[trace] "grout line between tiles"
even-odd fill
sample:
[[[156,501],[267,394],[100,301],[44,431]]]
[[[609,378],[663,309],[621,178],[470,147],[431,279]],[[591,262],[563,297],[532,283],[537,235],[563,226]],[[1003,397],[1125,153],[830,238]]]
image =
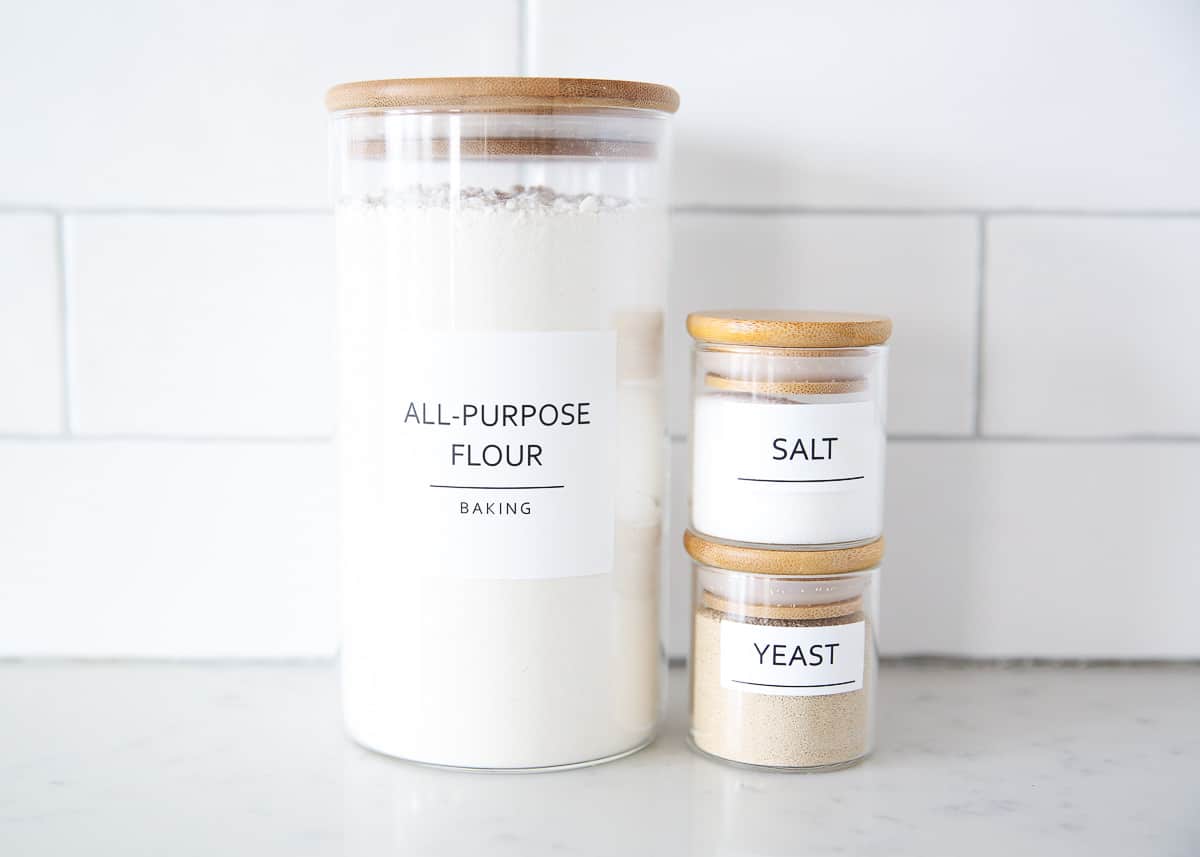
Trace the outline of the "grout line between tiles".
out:
[[[696,203],[673,205],[670,211],[675,214],[703,214],[760,216],[783,215],[846,216],[903,216],[926,217],[960,216],[983,217],[1108,218],[1117,219],[1200,219],[1200,210],[1171,210],[1105,209],[1097,210],[1063,209],[964,207],[856,206],[766,205]]]
[[[530,0],[517,0],[517,72],[519,76],[529,76],[532,65],[532,58],[531,54],[532,46],[531,17]]]
[[[336,663],[337,655],[223,655],[174,656],[133,654],[119,655],[90,655],[36,654],[20,655],[0,654],[0,667],[97,667],[120,666],[140,667],[231,668],[326,668]]]
[[[977,438],[982,437],[983,411],[986,307],[986,277],[987,255],[988,216],[981,215],[977,222],[976,314],[975,325],[975,358],[973,436]]]
[[[265,435],[261,436],[217,435],[212,436],[133,433],[72,434],[68,435],[22,433],[0,433],[0,442],[41,443],[49,445],[70,443],[83,444],[129,443],[199,445],[318,445],[332,443],[332,435]]]
[[[1178,210],[1162,209],[1083,209],[1061,208],[981,207],[974,212],[989,217],[1045,217],[1050,218],[1061,217],[1065,218],[1164,219],[1190,219],[1200,217],[1200,209],[1182,209]]]
[[[1187,434],[1167,435],[1060,436],[1040,435],[1013,435],[913,433],[888,434],[888,443],[970,443],[1076,445],[1101,445],[1114,444],[1147,445],[1161,444],[1170,445],[1187,445],[1200,444],[1200,435]],[[673,444],[685,444],[688,439],[686,435],[672,435],[668,437]]]
[[[977,437],[968,437],[963,439],[986,443],[1007,443],[1096,445],[1115,444],[1144,445],[1165,444],[1188,445],[1200,443],[1200,435],[1190,434],[1158,435],[1060,436],[1023,435],[1015,434],[984,434]],[[892,439],[899,440],[919,440],[923,438],[900,437]]]
[[[1200,219],[1200,210],[1107,209],[1029,208],[869,206],[754,205],[690,203],[671,206],[671,213],[686,215],[812,216],[925,217],[1003,217],[1129,219]],[[214,206],[53,206],[26,204],[0,204],[0,214],[48,214],[74,216],[148,215],[163,216],[212,215],[218,216],[325,215],[332,213],[332,206],[316,207],[261,206],[255,207]],[[519,67],[524,74],[532,68],[531,33],[526,33]],[[527,16],[521,26],[523,30],[532,30],[531,18]]]
[[[47,214],[63,216],[260,216],[293,215],[299,216],[330,215],[333,210],[332,206],[322,208],[302,207],[258,207],[242,208],[232,207],[178,206],[105,206],[83,207],[22,206],[0,205],[0,214]]]
[[[121,667],[242,668],[323,669],[334,667],[337,662],[337,654],[322,655],[172,656],[138,655],[26,655],[0,654],[0,667],[41,668],[86,667]],[[1050,668],[1109,669],[1174,668],[1185,670],[1200,668],[1200,659],[1193,657],[1170,658],[1158,657],[1139,658],[1087,657],[1008,657],[953,655],[880,655],[880,662],[899,667],[915,667],[957,669],[1029,669]],[[673,668],[684,668],[688,662],[686,656],[671,656],[667,664]]]
[[[74,308],[73,266],[71,262],[73,250],[67,218],[63,213],[55,214],[56,230],[56,247],[58,258],[59,292],[60,298],[60,323],[61,391],[63,412],[62,419],[62,429],[64,436],[71,437],[74,433],[76,424],[75,411],[75,351],[73,330]]]
[[[947,209],[896,207],[892,208],[790,205],[694,204],[679,204],[670,207],[671,214],[694,215],[764,216],[901,216],[928,217],[955,216],[977,216],[983,212],[973,209]]]
[[[63,434],[11,433],[0,433],[0,443],[43,443],[48,445],[74,443],[88,444],[121,443],[227,445],[259,444],[264,445],[319,445],[333,443],[333,435],[202,435],[127,433]],[[1126,444],[1135,445],[1189,445],[1200,444],[1200,435],[1153,435],[1103,436],[971,435],[906,433],[889,435],[889,443],[982,443],[1009,444],[1090,445]],[[687,435],[669,435],[671,444],[687,444]]]

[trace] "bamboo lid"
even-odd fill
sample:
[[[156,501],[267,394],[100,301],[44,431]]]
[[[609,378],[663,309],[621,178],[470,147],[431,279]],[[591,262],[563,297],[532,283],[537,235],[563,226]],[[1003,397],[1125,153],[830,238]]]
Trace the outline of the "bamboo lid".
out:
[[[699,564],[720,569],[770,575],[830,575],[860,571],[873,568],[879,565],[883,555],[884,541],[882,537],[867,544],[851,548],[828,550],[793,550],[728,544],[710,540],[689,529],[684,532],[684,546],[690,556]]]
[[[892,322],[883,315],[838,312],[777,310],[718,310],[692,313],[687,317],[687,328],[690,335],[699,341],[723,344],[803,348],[848,348],[883,344],[891,336]]]
[[[375,80],[339,84],[328,91],[325,101],[327,109],[332,112],[362,109],[406,109],[439,112],[544,113],[569,112],[608,108],[622,108],[674,113],[679,107],[679,94],[670,87],[649,83],[619,80],[542,77],[448,77]]]
[[[587,159],[591,158],[649,160],[657,154],[658,146],[654,141],[559,137],[462,137],[452,141],[447,138],[430,138],[420,147],[413,147],[408,154],[409,158],[420,156],[435,159],[454,157],[469,159],[541,157]],[[363,160],[381,160],[389,157],[389,146],[385,139],[379,137],[348,141],[347,154],[353,158]]]
[[[705,377],[706,386],[722,391],[750,393],[764,395],[828,395],[860,392],[866,389],[866,379],[856,379],[766,381],[732,378],[708,372]]]
[[[794,621],[815,621],[835,619],[852,616],[861,612],[863,603],[861,594],[839,601],[817,604],[777,605],[766,605],[726,599],[705,590],[702,594],[702,603],[704,607],[721,613],[767,619],[774,619]]]

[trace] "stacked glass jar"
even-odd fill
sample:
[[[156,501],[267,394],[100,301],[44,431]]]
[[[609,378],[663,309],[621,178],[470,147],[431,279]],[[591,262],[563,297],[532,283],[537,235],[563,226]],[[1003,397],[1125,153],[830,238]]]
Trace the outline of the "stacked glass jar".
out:
[[[683,540],[694,564],[690,740],[699,751],[730,761],[779,769],[812,770],[842,767],[864,758],[873,747],[876,667],[877,581],[882,552],[887,346],[892,323],[883,316],[822,312],[724,311],[692,313],[686,324],[694,340],[691,527]]]

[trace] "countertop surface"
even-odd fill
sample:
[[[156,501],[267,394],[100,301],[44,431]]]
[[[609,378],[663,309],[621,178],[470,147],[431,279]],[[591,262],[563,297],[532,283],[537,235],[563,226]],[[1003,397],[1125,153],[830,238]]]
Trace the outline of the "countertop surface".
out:
[[[672,670],[670,713],[659,741],[632,757],[598,767],[548,774],[509,775],[456,773],[400,763],[361,749],[342,737],[335,670],[331,665],[28,663],[0,664],[0,854],[9,855],[376,855],[824,855],[1200,855],[1200,666],[1077,667],[996,667],[890,664],[881,670],[879,750],[860,766],[830,774],[794,775],[742,770],[699,757],[686,748],[685,673]]]

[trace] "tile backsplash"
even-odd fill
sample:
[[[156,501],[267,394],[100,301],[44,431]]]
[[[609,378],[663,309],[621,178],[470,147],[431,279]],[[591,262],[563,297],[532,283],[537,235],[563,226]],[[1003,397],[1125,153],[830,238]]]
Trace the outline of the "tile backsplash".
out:
[[[1200,7],[1186,0],[1089,4],[799,3],[466,2],[457,5],[299,2],[281,16],[271,3],[222,1],[185,7],[129,0],[94,8],[55,0],[26,7],[0,31],[0,84],[7,124],[0,141],[0,656],[296,657],[329,655],[336,649],[333,237],[326,199],[324,88],[343,79],[444,74],[587,75],[657,80],[678,88],[672,288],[668,326],[673,477],[669,651],[686,654],[688,570],[677,541],[686,516],[688,309],[729,305],[876,310],[894,317],[882,644],[886,654],[1077,658],[1200,658],[1200,627],[1188,612],[1200,597],[1200,404],[1193,352],[1200,301],[1200,53],[1194,50]]]

